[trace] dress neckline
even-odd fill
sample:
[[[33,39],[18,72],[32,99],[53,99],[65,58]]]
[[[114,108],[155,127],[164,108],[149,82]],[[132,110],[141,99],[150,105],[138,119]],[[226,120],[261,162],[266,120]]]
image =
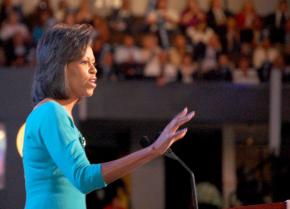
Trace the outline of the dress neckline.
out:
[[[45,98],[47,99],[45,99],[41,101],[36,105],[34,106],[33,110],[35,110],[43,105],[44,105],[51,102],[52,103],[54,103],[58,105],[56,106],[60,106],[64,111],[67,115],[73,122],[74,124],[74,120],[70,115],[65,107],[55,100],[53,99]]]

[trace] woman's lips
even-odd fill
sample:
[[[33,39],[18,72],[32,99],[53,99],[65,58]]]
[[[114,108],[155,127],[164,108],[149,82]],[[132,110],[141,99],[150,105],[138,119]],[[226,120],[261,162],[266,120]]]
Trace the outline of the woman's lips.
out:
[[[96,87],[96,84],[97,78],[91,78],[93,79],[89,79],[89,84],[94,87]]]

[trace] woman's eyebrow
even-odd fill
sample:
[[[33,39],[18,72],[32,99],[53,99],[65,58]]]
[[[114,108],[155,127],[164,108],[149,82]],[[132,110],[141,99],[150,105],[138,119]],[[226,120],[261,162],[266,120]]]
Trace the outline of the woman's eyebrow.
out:
[[[84,57],[85,60],[86,58],[86,60],[91,62],[94,63],[96,62],[95,59],[96,58]]]

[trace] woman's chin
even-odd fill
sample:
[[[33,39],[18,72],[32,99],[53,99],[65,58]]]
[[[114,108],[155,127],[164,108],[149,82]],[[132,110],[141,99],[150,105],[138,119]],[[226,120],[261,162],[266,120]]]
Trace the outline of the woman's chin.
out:
[[[94,89],[91,89],[87,91],[84,97],[89,97],[93,96],[94,92]]]

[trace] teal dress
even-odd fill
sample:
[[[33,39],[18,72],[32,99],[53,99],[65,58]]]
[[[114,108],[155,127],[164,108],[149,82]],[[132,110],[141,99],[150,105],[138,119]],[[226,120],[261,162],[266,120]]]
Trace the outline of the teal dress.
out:
[[[26,202],[25,209],[86,209],[85,194],[99,188],[107,186],[103,178],[100,164],[90,164],[86,156],[83,146],[81,142],[82,136],[76,127],[73,121],[63,106],[53,101],[49,101],[39,106],[31,112],[27,119],[24,137],[23,154],[23,162],[25,179],[26,195]]]

